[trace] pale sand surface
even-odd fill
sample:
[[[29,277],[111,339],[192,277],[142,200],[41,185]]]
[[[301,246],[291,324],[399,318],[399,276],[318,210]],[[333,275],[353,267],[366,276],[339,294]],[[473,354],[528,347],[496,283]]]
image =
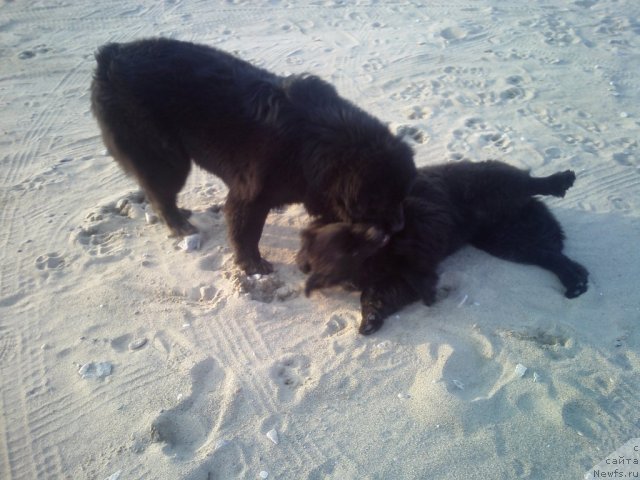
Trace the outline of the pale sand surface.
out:
[[[0,479],[255,479],[266,471],[274,479],[576,479],[629,439],[640,436],[640,284],[640,3],[635,0],[521,1],[374,2],[61,1],[4,1],[0,7],[0,273]],[[222,215],[206,209],[224,202],[226,190],[219,180],[198,170],[191,175],[180,204],[192,208],[205,240],[199,252],[181,252],[163,225],[145,223],[143,204],[119,211],[114,205],[138,189],[106,153],[90,111],[88,92],[96,47],[108,41],[127,41],[156,34],[215,45],[281,74],[311,71],[334,83],[341,94],[391,124],[392,128],[414,127],[416,162],[421,165],[466,157],[475,160],[498,158],[541,175],[572,168],[579,178],[565,199],[549,202],[568,233],[567,253],[591,271],[590,291],[576,300],[564,299],[558,279],[541,269],[506,263],[469,247],[444,262],[442,283],[451,293],[431,308],[415,304],[395,315],[374,337],[358,336],[359,296],[332,289],[307,299],[299,293],[305,277],[293,266],[299,230],[308,220],[300,205],[270,215],[261,245],[264,255],[276,265],[278,283],[243,293],[234,269]],[[107,379],[81,378],[79,366],[104,360],[114,366]],[[277,446],[265,434],[273,428],[279,433]],[[521,379],[514,372],[519,363],[529,368]],[[253,300],[271,293],[272,302]]]

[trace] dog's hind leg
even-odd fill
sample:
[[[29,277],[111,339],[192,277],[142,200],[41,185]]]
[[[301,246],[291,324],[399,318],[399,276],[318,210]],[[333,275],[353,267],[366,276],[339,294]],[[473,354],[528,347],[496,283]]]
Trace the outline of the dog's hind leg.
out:
[[[514,167],[490,162],[487,162],[489,168],[486,173],[491,177],[494,184],[494,191],[499,193],[504,196],[514,199],[529,197],[536,195],[550,195],[558,197],[563,197],[568,189],[574,184],[576,177],[575,173],[570,170],[560,172],[544,177],[531,177],[528,171],[518,169]]]
[[[160,187],[155,182],[150,186],[142,180],[143,188],[155,210],[167,225],[171,232],[171,236],[180,237],[190,235],[197,232],[197,228],[191,224],[188,220],[192,213],[190,210],[176,207],[177,193],[171,189],[164,189]]]
[[[490,221],[521,207],[527,204],[531,198],[537,195],[550,195],[558,197],[563,197],[568,189],[572,186],[575,180],[575,173],[570,170],[560,172],[544,177],[532,177],[529,172],[497,161],[488,161],[475,164],[462,164],[457,168],[450,168],[445,179],[455,201],[459,203],[463,211],[471,211],[476,219],[482,223]]]
[[[147,125],[144,134],[121,124],[114,130],[102,124],[104,142],[111,154],[127,173],[134,175],[156,212],[167,225],[173,236],[184,236],[194,233],[198,230],[187,221],[190,211],[177,208],[176,202],[178,194],[184,185],[190,170],[191,160],[178,143],[172,143],[155,131],[152,126]]]
[[[508,259],[521,263],[535,265],[539,266],[555,274],[559,279],[565,288],[565,296],[568,298],[576,298],[588,290],[588,272],[585,267],[565,256],[562,252],[546,250],[542,248],[538,249],[535,248],[527,252],[519,252],[515,255],[513,255]]]
[[[540,252],[540,258],[536,264],[556,274],[565,288],[565,296],[568,298],[575,298],[586,292],[588,288],[588,272],[585,267],[567,257],[563,253],[547,256],[544,252]]]
[[[135,173],[149,200],[157,214],[165,221],[173,236],[180,237],[196,233],[197,229],[187,220],[192,213],[188,210],[177,208],[177,195],[185,184],[190,168],[190,160],[186,156],[177,162],[156,153],[150,152],[143,154],[149,156],[144,160],[136,160],[134,166]]]
[[[570,298],[578,297],[588,289],[588,270],[578,263],[570,259],[562,253],[564,240],[564,235],[558,222],[544,204],[539,201],[533,199],[513,216],[478,233],[469,243],[497,257],[519,263],[536,265],[552,272],[559,278],[565,288],[565,297]]]
[[[568,189],[574,184],[576,177],[574,172],[570,170],[556,173],[550,176],[537,178],[535,177],[531,177],[530,182],[531,190],[533,195],[550,195],[558,197],[563,197]]]

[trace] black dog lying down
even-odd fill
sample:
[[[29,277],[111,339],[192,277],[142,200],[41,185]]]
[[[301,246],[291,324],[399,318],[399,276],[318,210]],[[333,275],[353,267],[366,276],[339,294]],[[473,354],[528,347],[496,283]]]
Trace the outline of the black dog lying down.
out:
[[[222,179],[229,188],[225,211],[230,239],[237,264],[248,273],[268,273],[273,269],[260,255],[258,245],[269,209],[287,204],[302,202],[310,213],[327,221],[367,222],[387,231],[397,231],[404,225],[402,203],[416,174],[412,150],[378,120],[339,96],[333,86],[311,75],[280,77],[222,51],[206,46],[166,39],[150,39],[124,44],[108,44],[99,49],[92,87],[92,109],[101,128],[104,142],[113,156],[127,172],[134,174],[156,211],[176,236],[192,234],[197,230],[187,219],[190,212],[177,208],[176,198],[186,181],[192,161]]]
[[[326,224],[318,221],[302,232],[302,244],[297,260],[302,271],[311,274],[306,283],[305,293],[309,295],[313,290],[340,284],[351,284],[361,291],[362,320],[359,331],[364,334],[373,333],[381,327],[385,318],[406,305],[420,299],[428,306],[435,301],[438,263],[467,243],[498,257],[520,263],[537,265],[556,274],[564,286],[567,299],[576,297],[587,291],[588,273],[584,267],[562,254],[564,235],[560,225],[545,205],[533,195],[563,196],[575,181],[575,173],[569,170],[541,178],[533,178],[526,172],[497,161],[479,163],[463,162],[420,168],[416,182],[404,203],[406,228],[391,237],[373,225],[340,223]]]

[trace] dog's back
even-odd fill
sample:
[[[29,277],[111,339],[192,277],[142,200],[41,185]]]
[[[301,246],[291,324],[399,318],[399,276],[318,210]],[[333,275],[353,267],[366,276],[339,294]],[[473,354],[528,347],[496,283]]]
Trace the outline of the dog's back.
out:
[[[246,124],[248,99],[254,92],[266,89],[261,84],[271,87],[278,82],[278,77],[229,54],[211,47],[159,38],[123,44],[108,44],[100,48],[96,56],[97,64],[92,89],[92,103],[94,111],[99,118],[103,117],[110,124],[130,120],[139,123],[152,121],[167,133],[199,132],[203,129],[225,129],[232,134],[232,127]]]

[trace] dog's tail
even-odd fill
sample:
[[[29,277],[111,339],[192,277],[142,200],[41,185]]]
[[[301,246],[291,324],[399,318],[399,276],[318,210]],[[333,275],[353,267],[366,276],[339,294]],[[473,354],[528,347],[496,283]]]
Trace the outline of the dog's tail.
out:
[[[126,56],[124,50],[125,45],[116,43],[108,43],[99,48],[95,55],[97,64],[95,69],[91,86],[91,104],[94,115],[99,119],[105,120],[111,117],[115,105],[132,105],[136,100],[130,97],[130,93],[127,87],[128,77]]]
[[[110,74],[114,60],[120,51],[122,45],[115,43],[110,43],[100,47],[95,56],[97,62],[97,66],[94,75],[94,81],[104,82],[109,81],[111,76]]]

